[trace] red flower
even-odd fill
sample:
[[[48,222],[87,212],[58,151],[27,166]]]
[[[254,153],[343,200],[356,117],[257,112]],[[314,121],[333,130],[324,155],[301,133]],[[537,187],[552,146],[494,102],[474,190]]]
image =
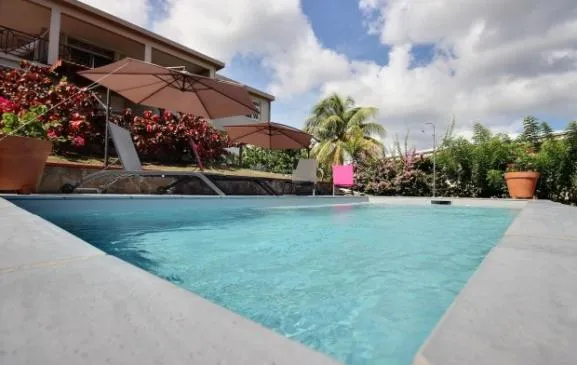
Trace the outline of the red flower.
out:
[[[76,147],[81,147],[85,145],[85,140],[84,138],[80,136],[77,136],[72,139],[72,145]]]
[[[16,105],[11,101],[2,97],[0,97],[0,113],[7,112],[14,112],[16,109]]]
[[[70,121],[70,126],[72,130],[77,131],[82,125],[84,121],[81,119],[77,120],[74,120]]]

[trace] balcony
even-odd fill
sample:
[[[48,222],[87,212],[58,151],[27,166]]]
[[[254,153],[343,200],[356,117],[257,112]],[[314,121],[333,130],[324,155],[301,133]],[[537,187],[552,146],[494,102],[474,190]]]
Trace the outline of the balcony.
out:
[[[0,25],[0,53],[12,56],[16,58],[47,64],[48,46],[48,40],[44,38],[45,36],[38,36],[32,35],[9,28]]]
[[[19,59],[23,59],[43,64],[47,64],[48,54],[48,34],[33,35],[2,26],[0,26],[0,54],[8,55]],[[68,45],[59,44],[59,58],[67,62],[84,67],[89,68],[99,67],[113,62],[115,58],[114,52],[69,38]]]

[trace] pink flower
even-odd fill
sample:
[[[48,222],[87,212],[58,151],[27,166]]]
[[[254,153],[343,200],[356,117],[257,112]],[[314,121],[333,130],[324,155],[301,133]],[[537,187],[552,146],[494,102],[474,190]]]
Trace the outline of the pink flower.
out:
[[[76,147],[81,147],[85,145],[85,140],[84,138],[80,136],[77,136],[72,139],[72,145]]]
[[[0,97],[0,113],[7,112],[12,112],[15,110],[16,106],[13,102],[9,100],[2,97]]]
[[[58,138],[58,137],[57,133],[53,130],[49,130],[51,131],[48,131],[47,136],[50,139],[54,139]]]

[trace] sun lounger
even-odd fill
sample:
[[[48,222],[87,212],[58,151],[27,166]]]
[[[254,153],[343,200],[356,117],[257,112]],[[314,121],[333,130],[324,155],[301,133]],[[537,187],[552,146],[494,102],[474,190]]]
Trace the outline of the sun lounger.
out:
[[[121,179],[134,176],[145,177],[170,177],[177,178],[176,182],[159,189],[160,193],[164,192],[175,185],[183,181],[188,181],[191,177],[195,177],[201,180],[208,186],[218,195],[226,195],[218,187],[203,174],[199,172],[187,171],[144,171],[134,145],[129,131],[113,123],[108,123],[109,132],[115,147],[123,168],[122,170],[115,170],[105,169],[89,175],[85,177],[79,182],[74,185],[66,184],[61,190],[67,193],[78,191],[95,191],[99,193],[105,192],[108,188]],[[82,188],[81,186],[89,181],[106,177],[110,177],[114,179],[102,187],[96,188]]]
[[[304,182],[313,184],[313,195],[317,194],[316,193],[317,173],[318,168],[318,164],[317,160],[313,159],[301,159],[298,163],[297,168],[293,171],[292,175],[292,179],[293,183],[300,183]]]

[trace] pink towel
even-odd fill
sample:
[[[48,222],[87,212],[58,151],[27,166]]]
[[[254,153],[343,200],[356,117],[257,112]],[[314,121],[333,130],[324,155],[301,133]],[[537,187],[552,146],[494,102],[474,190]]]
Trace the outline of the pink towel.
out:
[[[341,186],[350,187],[354,185],[354,178],[353,165],[333,165],[333,185],[337,186]]]

